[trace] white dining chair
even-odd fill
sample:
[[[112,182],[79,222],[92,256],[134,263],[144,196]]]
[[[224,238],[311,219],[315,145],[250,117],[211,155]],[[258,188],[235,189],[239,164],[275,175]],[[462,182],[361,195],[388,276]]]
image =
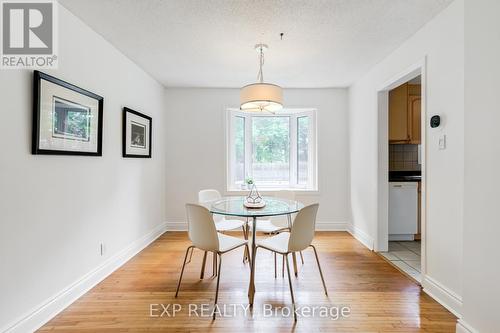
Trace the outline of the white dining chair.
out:
[[[263,219],[258,219],[258,222],[256,226],[256,230],[265,233],[272,234],[288,230],[291,226],[291,214],[287,214],[289,215],[271,218]],[[280,190],[276,195],[277,198],[289,200],[295,200],[295,192],[288,190]]]
[[[287,214],[286,216],[282,216],[276,217],[269,219],[259,219],[257,225],[256,230],[264,233],[271,234],[276,234],[283,231],[290,231],[292,223],[292,214]],[[276,197],[287,200],[295,201],[295,192],[290,190],[281,190],[277,192]],[[298,274],[297,262],[295,253],[293,253],[292,256],[295,277],[296,276],[297,278]],[[277,276],[277,263],[276,252],[274,255],[274,267],[275,279]],[[299,252],[301,259],[302,264],[304,264],[304,261],[302,252]],[[285,264],[283,261],[282,266],[282,276],[284,276],[284,268]]]
[[[244,239],[248,241],[248,233],[247,222],[242,220],[234,219],[229,219],[223,216],[216,214],[213,215],[213,223],[215,223],[216,231],[223,233],[227,231],[234,230],[242,228],[243,232]],[[204,206],[209,210],[212,203],[222,198],[220,192],[214,189],[207,189],[199,191],[198,196],[198,203]],[[206,260],[207,252],[205,252],[202,264],[202,270],[200,275],[203,279]],[[246,244],[243,259],[242,261],[249,260],[249,248]],[[217,258],[214,254],[213,263],[213,276],[217,275],[216,271],[217,263]],[[192,250],[191,255],[192,257]]]
[[[192,245],[187,248],[175,295],[176,298],[179,292],[180,286],[188,255],[190,249],[197,248],[206,252],[211,252],[218,257],[218,268],[213,317],[214,320],[216,315],[215,307],[217,304],[222,261],[222,254],[226,253],[239,247],[247,245],[247,240],[218,233],[213,222],[211,214],[207,208],[203,206],[195,204],[186,204],[187,217],[188,221],[188,234],[191,241]]]
[[[288,278],[294,313],[294,320],[297,321],[295,309],[295,303],[289,265],[288,259],[288,255],[293,253],[302,251],[311,246],[314,251],[325,294],[328,295],[317,252],[315,247],[311,243],[314,237],[316,217],[319,204],[312,204],[301,209],[297,214],[292,225],[290,232],[282,232],[276,235],[257,241],[256,250],[259,248],[263,248],[272,252],[283,255],[283,259],[286,263]],[[256,255],[252,259],[255,266],[256,264]]]

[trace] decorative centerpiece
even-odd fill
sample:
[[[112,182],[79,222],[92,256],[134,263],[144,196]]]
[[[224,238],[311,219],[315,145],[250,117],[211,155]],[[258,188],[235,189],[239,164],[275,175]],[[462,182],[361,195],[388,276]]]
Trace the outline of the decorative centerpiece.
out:
[[[251,190],[249,194],[245,199],[244,202],[244,206],[248,208],[263,208],[266,204],[264,200],[261,196],[255,184],[252,179],[246,179],[246,182],[248,186]]]

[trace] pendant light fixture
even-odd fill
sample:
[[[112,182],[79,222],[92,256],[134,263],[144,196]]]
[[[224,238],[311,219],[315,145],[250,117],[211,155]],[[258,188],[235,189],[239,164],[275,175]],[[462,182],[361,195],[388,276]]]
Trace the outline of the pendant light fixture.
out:
[[[259,52],[259,60],[260,58],[258,77],[257,76],[258,83],[251,84],[243,87],[240,94],[240,109],[243,111],[247,111],[260,112],[265,111],[273,113],[282,109],[283,107],[283,99],[282,88],[277,85],[269,83],[264,83],[263,71],[264,59],[264,53],[269,47],[265,44],[255,44],[255,50]]]

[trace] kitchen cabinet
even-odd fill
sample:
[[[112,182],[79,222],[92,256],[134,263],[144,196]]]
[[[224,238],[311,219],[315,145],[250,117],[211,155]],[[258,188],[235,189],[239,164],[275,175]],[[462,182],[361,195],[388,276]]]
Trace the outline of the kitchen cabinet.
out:
[[[401,142],[407,142],[409,139],[408,122],[408,84],[404,84],[390,91],[389,92],[389,141],[394,143]]]
[[[421,96],[408,96],[408,109],[409,131],[409,144],[421,144]]]
[[[389,142],[393,144],[421,144],[421,91],[420,93],[421,86],[406,83],[388,92],[389,94]]]
[[[399,241],[414,240],[415,234],[418,234],[418,186],[417,182],[389,182],[389,235],[389,240]]]

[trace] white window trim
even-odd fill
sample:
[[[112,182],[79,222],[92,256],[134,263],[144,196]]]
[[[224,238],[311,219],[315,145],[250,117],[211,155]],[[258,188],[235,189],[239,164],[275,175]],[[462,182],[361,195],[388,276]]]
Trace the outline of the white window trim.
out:
[[[276,114],[268,114],[246,113],[234,108],[227,108],[225,111],[226,115],[225,120],[225,129],[226,179],[226,192],[231,193],[242,192],[242,189],[235,186],[234,174],[231,171],[231,166],[234,162],[235,153],[234,152],[235,146],[232,141],[234,137],[234,127],[233,118],[239,116],[245,118],[245,176],[251,169],[252,149],[251,142],[251,138],[247,138],[248,133],[251,133],[252,124],[251,117],[281,116],[290,117],[290,125],[289,129],[290,133],[290,178],[294,180],[295,186],[287,184],[282,186],[275,184],[271,186],[259,185],[259,191],[264,192],[269,192],[283,190],[291,190],[299,192],[318,192],[318,169],[317,118],[317,110],[313,108],[302,108],[284,109]],[[308,176],[310,183],[304,186],[298,185],[297,162],[297,122],[299,117],[307,116],[310,118],[309,127],[309,153]]]

